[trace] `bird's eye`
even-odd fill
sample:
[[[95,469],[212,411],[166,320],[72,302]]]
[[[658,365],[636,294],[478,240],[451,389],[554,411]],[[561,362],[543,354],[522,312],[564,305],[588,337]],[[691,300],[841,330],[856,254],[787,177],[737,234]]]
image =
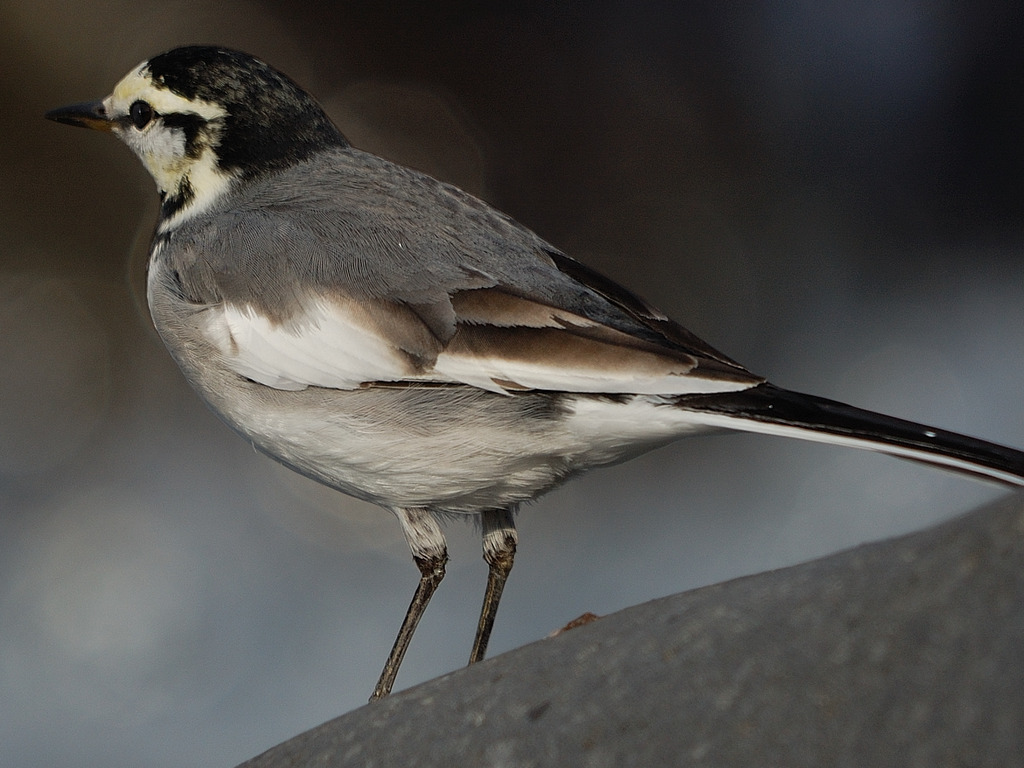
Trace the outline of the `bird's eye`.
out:
[[[129,115],[131,123],[136,129],[141,130],[152,121],[155,113],[151,105],[146,102],[141,100],[137,100],[129,107]]]

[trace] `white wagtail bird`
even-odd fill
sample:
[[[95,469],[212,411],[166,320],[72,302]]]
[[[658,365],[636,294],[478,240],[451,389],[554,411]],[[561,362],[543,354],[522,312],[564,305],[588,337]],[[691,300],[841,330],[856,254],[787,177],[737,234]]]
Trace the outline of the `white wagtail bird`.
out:
[[[390,510],[397,516],[422,577],[372,698],[388,694],[416,625],[445,572],[448,550],[439,524],[449,516],[479,516],[489,577],[469,662],[483,658],[517,543],[516,508],[585,470],[623,461],[683,436],[724,429],[776,434],[879,451],[1017,486],[1024,485],[1024,452],[775,387],[711,347],[625,289],[566,255],[523,226],[459,189],[352,147],[312,97],[286,76],[247,54],[215,47],[183,47],[159,55],[134,68],[105,99],[50,111],[49,120],[111,132],[137,155],[157,182],[162,203],[148,262],[148,300],[155,327],[192,386],[223,420],[262,451],[307,477]]]

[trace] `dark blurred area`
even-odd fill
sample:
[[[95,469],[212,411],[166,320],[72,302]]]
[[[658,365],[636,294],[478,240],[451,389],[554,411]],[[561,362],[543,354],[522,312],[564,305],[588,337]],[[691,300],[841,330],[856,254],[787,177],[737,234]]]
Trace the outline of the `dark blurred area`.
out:
[[[189,390],[150,328],[143,292],[145,252],[156,215],[156,188],[136,160],[112,138],[46,123],[43,111],[104,95],[135,63],[186,43],[216,43],[248,50],[283,70],[317,96],[354,144],[458,184],[507,212],[570,254],[631,287],[724,352],[779,384],[1020,447],[1024,445],[1024,142],[1024,14],[1010,2],[783,3],[557,2],[453,3],[111,2],[67,7],[50,1],[4,0],[0,9],[0,355],[0,765],[227,766],[366,701],[417,579],[397,525],[389,514],[314,485],[265,459],[216,420]],[[604,613],[665,594],[805,559],[930,524],[992,498],[1001,490],[893,459],[757,436],[717,436],[684,442],[570,484],[521,512],[521,546],[491,644],[495,653],[541,638],[584,611]],[[398,679],[401,688],[451,670],[467,658],[486,573],[473,527],[452,525],[453,562]]]

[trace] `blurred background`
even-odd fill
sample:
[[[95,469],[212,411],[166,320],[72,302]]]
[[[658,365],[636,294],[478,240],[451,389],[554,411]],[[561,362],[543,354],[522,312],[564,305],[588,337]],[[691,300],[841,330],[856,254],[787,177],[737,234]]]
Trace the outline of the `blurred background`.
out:
[[[0,766],[229,766],[366,702],[419,575],[391,515],[301,479],[260,455],[221,424],[192,394],[151,330],[142,292],[146,246],[156,216],[156,189],[137,161],[112,138],[43,122],[46,109],[104,95],[135,63],[182,43],[217,43],[248,50],[282,69],[315,94],[354,144],[456,183],[504,210],[567,252],[631,287],[717,347],[780,385],[1024,447],[1024,133],[1024,25],[1015,3],[875,2],[491,2],[459,3],[119,0],[68,5],[50,0],[0,0],[0,408]],[[935,523],[999,496],[1001,489],[898,460],[774,438],[724,435],[686,441],[571,483],[520,513],[520,549],[491,644],[495,654],[538,640],[586,610],[604,614],[663,595],[800,561]],[[486,574],[475,529],[449,526],[452,563],[399,675],[399,689],[456,669],[467,659]]]

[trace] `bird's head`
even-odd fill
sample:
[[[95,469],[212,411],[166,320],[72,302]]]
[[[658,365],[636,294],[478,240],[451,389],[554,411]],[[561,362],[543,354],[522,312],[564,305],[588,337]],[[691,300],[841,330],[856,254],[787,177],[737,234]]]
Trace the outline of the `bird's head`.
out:
[[[131,148],[155,179],[163,200],[162,217],[165,222],[189,217],[208,207],[233,184],[291,165],[329,147],[348,144],[318,104],[289,78],[258,59],[240,52],[216,47],[192,46],[174,49],[143,62],[125,76],[105,99],[54,109],[45,116],[57,122],[111,132]]]

